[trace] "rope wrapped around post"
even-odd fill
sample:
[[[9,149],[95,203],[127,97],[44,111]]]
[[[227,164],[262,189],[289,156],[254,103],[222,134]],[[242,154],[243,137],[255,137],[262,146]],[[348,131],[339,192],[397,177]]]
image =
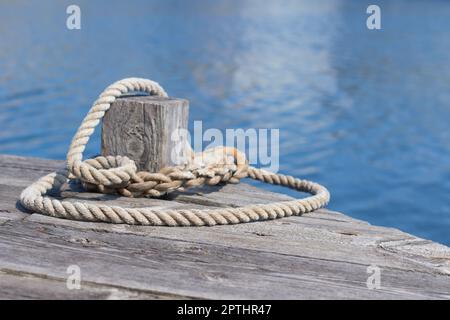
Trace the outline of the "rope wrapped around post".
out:
[[[150,80],[138,78],[127,78],[108,86],[95,102],[79,127],[71,143],[67,156],[67,168],[44,176],[29,186],[21,193],[20,201],[23,206],[32,211],[55,217],[84,221],[118,223],[138,225],[173,226],[207,226],[242,223],[246,222],[279,218],[294,215],[300,215],[324,207],[329,202],[330,194],[326,188],[316,183],[281,174],[276,174],[249,166],[243,154],[234,148],[222,147],[196,154],[189,150],[191,158],[188,164],[165,168],[156,173],[142,171],[138,172],[134,161],[124,156],[102,156],[83,161],[83,153],[90,137],[108,109],[118,97],[131,92],[142,92],[152,95],[167,97],[166,93],[160,85]],[[69,179],[79,179],[87,189],[107,193],[116,193],[126,196],[157,196],[177,190],[204,185],[214,185],[222,182],[237,183],[247,177],[267,183],[285,186],[298,191],[310,193],[308,198],[264,204],[257,204],[234,208],[196,209],[176,210],[146,207],[140,208],[125,208],[117,206],[100,205],[83,202],[72,202],[51,198],[47,194],[50,190],[57,191]]]

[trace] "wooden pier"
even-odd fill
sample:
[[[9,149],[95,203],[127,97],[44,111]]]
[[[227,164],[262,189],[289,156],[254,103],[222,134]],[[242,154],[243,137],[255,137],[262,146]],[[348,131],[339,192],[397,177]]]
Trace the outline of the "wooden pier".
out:
[[[324,209],[305,215],[274,220],[234,225],[207,227],[153,227],[81,222],[53,218],[25,211],[18,202],[20,192],[37,178],[64,166],[64,161],[49,160],[0,155],[0,299],[30,298],[35,299],[176,299],[182,298],[233,299],[450,299],[450,248],[391,228],[378,227],[342,214]],[[228,207],[290,199],[288,196],[266,191],[244,183],[239,184],[202,188],[171,195],[164,200],[128,198],[83,192],[77,184],[67,185],[62,193],[55,196],[73,200],[99,201],[133,207],[150,206],[182,208]],[[80,268],[81,278],[80,289],[67,289],[68,267],[74,265]],[[375,283],[367,279],[376,271],[368,266],[379,268],[379,288],[373,288]]]

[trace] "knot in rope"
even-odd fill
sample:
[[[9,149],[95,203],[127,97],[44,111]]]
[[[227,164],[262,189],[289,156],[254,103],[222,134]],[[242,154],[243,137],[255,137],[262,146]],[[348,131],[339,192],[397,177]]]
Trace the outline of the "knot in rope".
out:
[[[244,154],[234,148],[218,147],[194,155],[189,163],[185,165],[164,168],[156,173],[152,173],[145,171],[136,172],[136,169],[130,173],[130,178],[128,178],[128,172],[124,172],[125,179],[117,179],[117,183],[105,185],[100,179],[95,179],[85,180],[83,176],[74,174],[82,181],[85,188],[90,191],[112,194],[118,193],[118,194],[129,197],[144,196],[158,197],[176,190],[183,191],[188,188],[206,185],[216,185],[224,182],[233,183],[237,183],[248,175],[248,165]],[[93,159],[89,159],[83,162],[97,169],[109,169],[113,167],[118,158],[109,156],[110,157],[98,157]]]

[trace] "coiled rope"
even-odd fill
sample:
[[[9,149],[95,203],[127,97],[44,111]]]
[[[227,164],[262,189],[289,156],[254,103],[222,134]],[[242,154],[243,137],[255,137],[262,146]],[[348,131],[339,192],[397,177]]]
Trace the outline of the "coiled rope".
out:
[[[281,174],[276,174],[260,169],[248,166],[244,155],[235,149],[222,147],[214,151],[223,154],[221,161],[217,161],[217,157],[209,157],[211,150],[197,155],[192,152],[191,161],[185,165],[166,168],[157,173],[137,172],[135,162],[124,156],[115,156],[99,157],[83,161],[83,152],[95,128],[111,105],[118,97],[131,92],[141,92],[164,97],[168,96],[160,85],[150,80],[138,78],[127,78],[108,86],[95,102],[82,122],[73,139],[67,155],[67,168],[44,176],[25,189],[20,196],[20,203],[29,210],[54,217],[76,220],[98,222],[121,223],[137,225],[172,226],[209,226],[241,223],[260,220],[273,219],[306,213],[321,208],[329,202],[330,194],[326,188],[316,183]],[[138,208],[125,208],[118,206],[99,205],[83,202],[62,201],[46,196],[49,191],[59,191],[62,185],[70,179],[79,179],[87,189],[108,193],[114,192],[126,196],[157,196],[174,191],[205,184],[214,185],[223,182],[237,183],[244,176],[267,183],[285,186],[312,195],[306,198],[265,204],[257,204],[233,208],[195,209],[160,209],[148,207]]]

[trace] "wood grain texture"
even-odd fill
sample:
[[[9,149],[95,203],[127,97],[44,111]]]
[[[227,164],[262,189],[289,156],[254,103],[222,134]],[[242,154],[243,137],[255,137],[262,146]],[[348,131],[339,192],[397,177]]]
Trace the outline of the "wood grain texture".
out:
[[[450,299],[450,248],[394,229],[375,226],[340,213],[324,209],[298,217],[226,226],[173,228],[120,225],[71,221],[26,212],[16,203],[21,190],[35,179],[64,165],[63,161],[36,159],[0,155],[0,298],[49,298],[136,299],[215,298],[322,299],[326,298],[349,299]],[[74,201],[79,200],[96,202],[103,201],[127,206],[190,207],[227,207],[289,199],[291,197],[267,191],[244,183],[239,184],[193,189],[185,193],[175,193],[164,199],[133,199],[83,192],[77,184],[65,185],[63,193],[54,196]],[[82,289],[75,292],[66,288],[67,267],[73,264],[80,265],[82,276]],[[366,287],[367,267],[374,264],[381,268],[381,289],[370,290]]]
[[[40,299],[63,300],[71,299],[82,300],[93,299],[114,300],[131,299],[135,300],[140,299],[190,299],[188,297],[172,295],[156,292],[133,290],[121,287],[92,283],[88,281],[83,281],[83,285],[78,289],[68,289],[66,285],[66,279],[41,274],[37,274],[5,269],[0,270],[0,295],[1,299]]]
[[[103,119],[102,132],[102,155],[125,155],[134,160],[140,170],[155,172],[166,166],[177,165],[180,158],[175,156],[177,152],[172,153],[175,149],[177,142],[172,139],[172,134],[177,130],[188,128],[188,119],[189,105],[187,100],[182,99],[147,96],[130,96],[117,99],[106,113]]]

